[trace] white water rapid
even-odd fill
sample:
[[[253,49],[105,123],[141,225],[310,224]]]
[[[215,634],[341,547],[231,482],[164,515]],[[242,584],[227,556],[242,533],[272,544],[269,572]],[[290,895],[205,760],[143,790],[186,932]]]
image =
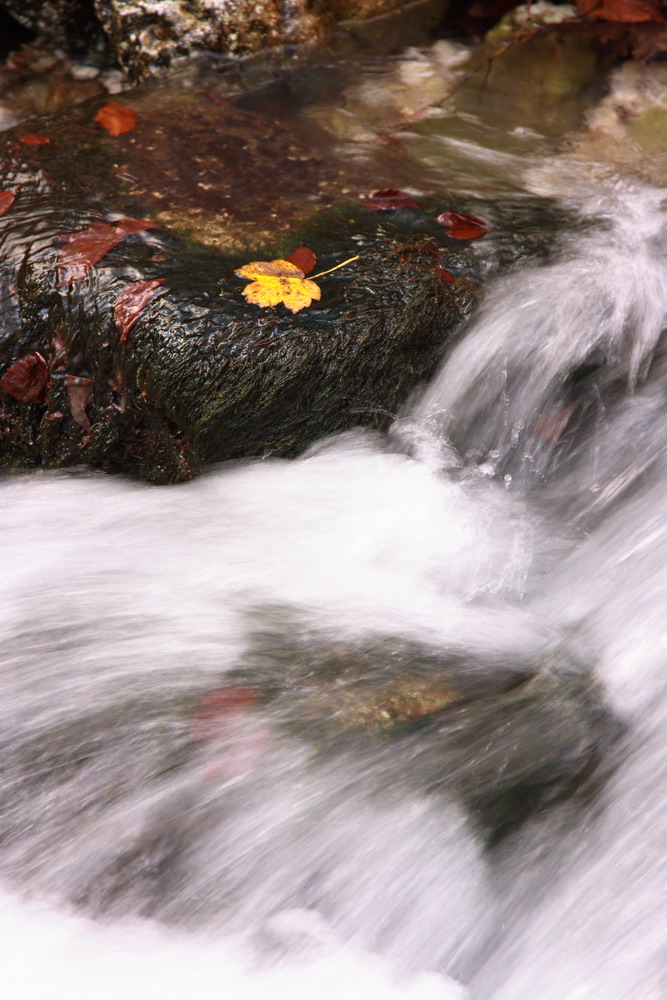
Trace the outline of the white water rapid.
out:
[[[6,476],[0,484],[2,559],[0,590],[1,753],[0,917],[5,995],[13,1000],[311,999],[334,1000],[663,1000],[667,995],[667,460],[666,407],[667,229],[663,192],[616,187],[586,201],[592,229],[564,244],[552,265],[515,272],[496,284],[432,384],[386,436],[361,431],[326,440],[295,461],[266,460],[224,466],[187,485],[158,489],[83,471]],[[326,753],[317,682],[304,665],[304,643],[345,655],[386,639],[388,675],[401,643],[481,663],[474,683],[493,686],[510,664],[538,664],[561,650],[597,677],[605,708],[618,724],[593,789],[538,809],[490,848],[457,790],[433,787],[434,750],[422,751],[419,737],[360,740]]]

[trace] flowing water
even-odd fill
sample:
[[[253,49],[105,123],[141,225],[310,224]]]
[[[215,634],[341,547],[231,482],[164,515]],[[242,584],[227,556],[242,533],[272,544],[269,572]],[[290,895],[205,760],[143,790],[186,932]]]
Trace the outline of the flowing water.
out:
[[[521,270],[497,282],[437,376],[386,435],[359,431],[324,441],[295,461],[265,460],[219,467],[193,483],[170,488],[148,487],[83,471],[7,476],[0,485],[2,544],[0,639],[2,645],[0,911],[4,981],[17,984],[12,998],[134,998],[407,997],[428,1000],[632,1000],[667,996],[665,839],[667,835],[666,715],[667,465],[664,422],[667,370],[662,335],[667,319],[667,222],[662,193],[611,180],[596,191],[569,183],[569,201],[595,222],[587,236],[563,242],[550,265]],[[362,685],[396,678],[427,650],[471,663],[474,684],[494,690],[516,664],[538,665],[567,650],[570,671],[592,669],[618,729],[594,792],[540,808],[490,848],[464,798],[432,779],[440,764],[426,730],[401,739],[362,736],[345,722],[349,704],[311,669],[319,649],[334,657],[359,657]],[[557,175],[560,168],[536,159],[524,166],[533,186]],[[327,734],[321,698],[341,723],[337,736]],[[374,643],[381,661],[367,664]]]

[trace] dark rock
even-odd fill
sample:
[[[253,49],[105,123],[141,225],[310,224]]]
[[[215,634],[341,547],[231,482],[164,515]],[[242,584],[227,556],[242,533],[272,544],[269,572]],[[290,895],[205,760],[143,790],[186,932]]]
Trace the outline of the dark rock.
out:
[[[385,780],[456,797],[465,805],[488,843],[493,845],[537,810],[570,795],[587,781],[624,729],[605,703],[603,691],[588,669],[573,660],[565,648],[535,650],[533,657],[521,651],[512,661],[504,652],[495,657],[469,650],[443,651],[397,637],[354,643],[327,643],[295,627],[293,631],[283,627],[280,633],[260,629],[243,666],[228,678],[229,684],[253,684],[259,693],[257,708],[269,712],[285,731],[312,742],[320,757],[352,751],[359,760],[372,759],[376,745],[392,746],[394,766]]]
[[[140,116],[136,129],[112,138],[93,122],[101,100],[31,123],[28,145],[23,140],[25,125],[3,135],[1,189],[16,195],[0,222],[2,302],[1,376],[20,358],[37,352],[47,360],[51,379],[44,404],[25,402],[3,393],[0,463],[5,466],[59,466],[84,462],[160,482],[187,478],[204,463],[250,455],[293,454],[324,434],[355,425],[385,426],[407,395],[434,372],[450,333],[472,306],[476,281],[471,255],[437,226],[433,207],[378,213],[342,200],[348,176],[302,147],[282,125],[209,94],[172,89],[123,98]],[[321,271],[359,253],[360,260],[321,279],[322,301],[294,316],[281,306],[264,310],[245,302],[235,269],[248,261],[286,256],[302,242],[315,250]],[[171,226],[127,234],[79,281],[63,282],[62,255],[67,235],[114,223],[121,217],[148,218]],[[164,281],[124,341],[114,317],[114,305],[130,283],[159,278]],[[67,376],[91,381],[85,410],[91,429],[75,418]],[[443,266],[464,277],[448,286],[436,272]]]
[[[158,5],[151,0],[5,0],[3,5],[18,22],[43,36],[52,44],[64,46],[75,52],[90,47],[103,37],[117,61],[136,83],[199,55],[212,53],[240,58],[271,49],[316,45],[331,39],[340,23],[339,37],[346,41],[357,38],[365,43],[374,38],[386,47],[395,44],[403,46],[423,39],[424,32],[438,23],[448,4],[448,0],[324,0],[314,5],[310,0],[290,0],[289,4],[276,0],[211,0],[193,3],[180,1]]]
[[[12,15],[19,24],[48,39],[50,44],[65,47],[74,52],[84,51],[92,46],[101,35],[101,31],[94,7],[94,0],[18,0],[3,0],[2,6]]]

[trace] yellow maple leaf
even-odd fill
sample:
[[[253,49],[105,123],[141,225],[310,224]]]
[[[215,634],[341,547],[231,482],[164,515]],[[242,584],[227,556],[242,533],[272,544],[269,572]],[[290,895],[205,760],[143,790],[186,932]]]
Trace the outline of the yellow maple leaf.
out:
[[[247,300],[262,307],[273,306],[281,302],[294,313],[310,305],[312,301],[321,299],[321,289],[313,280],[305,278],[304,271],[287,260],[278,259],[271,261],[263,261],[251,262],[236,270],[235,275],[253,280],[242,292]]]

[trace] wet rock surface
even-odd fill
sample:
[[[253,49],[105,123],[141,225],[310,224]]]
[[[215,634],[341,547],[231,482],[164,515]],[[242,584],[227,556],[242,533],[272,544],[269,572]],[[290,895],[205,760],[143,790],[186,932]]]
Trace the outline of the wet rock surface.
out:
[[[481,207],[498,230],[480,251],[451,238],[435,221],[443,199],[421,199],[416,206],[378,213],[350,200],[356,178],[344,165],[321,157],[282,125],[215,93],[173,88],[124,96],[123,104],[137,115],[137,126],[118,136],[108,135],[95,121],[102,99],[6,132],[1,143],[4,165],[0,186],[9,202],[0,221],[2,256],[2,374],[26,357],[48,370],[44,392],[16,398],[4,391],[0,462],[6,467],[89,464],[163,483],[188,478],[208,462],[257,455],[292,455],[323,435],[358,424],[385,427],[410,393],[434,372],[452,332],[472,308],[481,277],[549,245],[549,203]],[[286,257],[302,243],[314,249],[322,271],[358,254],[359,260],[321,279],[322,299],[294,317],[281,305],[263,310],[247,303],[235,269],[249,261]],[[130,332],[119,327],[117,307],[129,290],[146,281],[155,282],[155,294],[136,315]],[[71,241],[116,232],[131,225],[94,264]]]
[[[27,0],[21,3],[5,0],[3,6],[19,23],[46,38],[50,44],[64,46],[75,52],[104,43],[117,62],[135,82],[152,77],[193,57],[210,54],[243,57],[273,49],[321,44],[330,41],[338,29],[344,42],[367,42],[380,33],[391,43],[392,31],[398,44],[409,44],[438,23],[448,5],[447,0],[360,0],[327,0],[314,4],[308,0],[209,0],[183,1],[157,4],[148,0]]]

